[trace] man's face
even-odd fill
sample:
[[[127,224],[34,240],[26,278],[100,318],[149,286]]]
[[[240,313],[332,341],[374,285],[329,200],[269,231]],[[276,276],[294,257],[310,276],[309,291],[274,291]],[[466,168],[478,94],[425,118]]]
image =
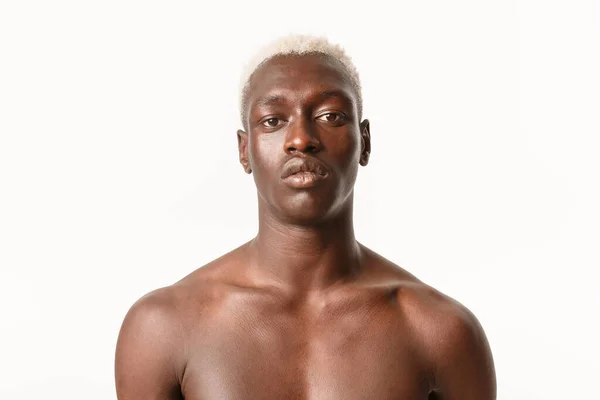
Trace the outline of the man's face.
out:
[[[251,78],[247,101],[247,132],[238,131],[240,160],[246,171],[253,173],[259,196],[280,218],[298,223],[312,222],[333,216],[346,203],[353,191],[359,164],[367,165],[370,148],[369,124],[367,120],[360,123],[357,113],[357,96],[352,84],[340,62],[329,56],[315,54],[299,56],[278,56],[266,62],[257,69]]]

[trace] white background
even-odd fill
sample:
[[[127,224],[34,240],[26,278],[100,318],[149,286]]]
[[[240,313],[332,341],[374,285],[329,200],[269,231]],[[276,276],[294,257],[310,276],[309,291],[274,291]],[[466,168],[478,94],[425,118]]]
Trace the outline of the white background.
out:
[[[372,162],[360,171],[356,190],[355,225],[358,240],[469,307],[478,317],[488,336],[496,363],[499,399],[582,399],[597,396],[600,350],[598,277],[599,259],[600,9],[599,1],[464,1],[352,2],[333,0],[322,2],[249,1],[243,4],[151,1],[3,1],[0,6],[0,395],[1,399],[115,399],[113,375],[114,348],[122,319],[133,302],[148,291],[171,284],[198,267],[252,238],[257,228],[256,197],[253,182],[238,163],[236,146],[238,77],[246,60],[263,43],[287,32],[324,34],[347,49],[362,75],[365,116],[371,120]]]

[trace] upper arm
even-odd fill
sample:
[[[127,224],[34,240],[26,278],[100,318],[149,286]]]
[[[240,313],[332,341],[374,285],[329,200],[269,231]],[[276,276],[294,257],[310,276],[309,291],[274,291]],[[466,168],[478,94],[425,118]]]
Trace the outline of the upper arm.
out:
[[[434,346],[435,368],[434,376],[436,392],[440,394],[443,400],[496,400],[496,383],[495,370],[491,350],[484,331],[476,317],[464,306],[457,304],[451,317],[446,320],[445,325],[436,336],[436,345]]]
[[[169,298],[164,289],[160,289],[143,297],[134,304],[128,312],[122,325],[117,342],[115,360],[115,376],[117,396],[121,400],[137,400],[180,399],[180,383],[183,360],[182,337],[181,325],[176,314],[176,308],[170,304]]]

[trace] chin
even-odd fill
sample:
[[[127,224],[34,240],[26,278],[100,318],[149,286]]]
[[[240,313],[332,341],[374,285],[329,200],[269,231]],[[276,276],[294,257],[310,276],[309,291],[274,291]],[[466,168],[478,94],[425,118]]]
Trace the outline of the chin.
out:
[[[307,196],[298,196],[281,205],[278,208],[279,217],[286,222],[301,225],[313,225],[320,222],[323,222],[330,218],[335,214],[334,209],[334,202]]]

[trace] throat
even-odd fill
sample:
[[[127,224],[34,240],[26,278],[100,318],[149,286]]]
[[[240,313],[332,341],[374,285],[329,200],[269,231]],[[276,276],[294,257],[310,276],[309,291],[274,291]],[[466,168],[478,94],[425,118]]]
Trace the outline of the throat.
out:
[[[258,236],[248,244],[249,264],[254,276],[266,285],[279,287],[287,292],[296,293],[322,291],[338,283],[351,280],[359,274],[362,267],[362,247],[354,238],[343,241],[334,241],[323,246],[313,243],[305,238],[293,240],[281,240],[277,241],[267,240]]]

